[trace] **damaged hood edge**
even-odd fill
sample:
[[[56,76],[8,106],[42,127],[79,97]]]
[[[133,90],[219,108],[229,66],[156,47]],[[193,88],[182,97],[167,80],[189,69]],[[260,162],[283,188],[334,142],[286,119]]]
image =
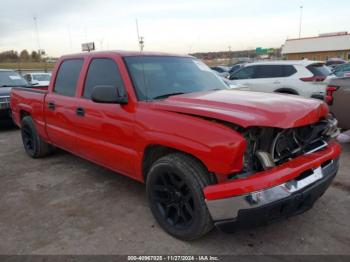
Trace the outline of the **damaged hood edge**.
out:
[[[232,90],[224,90],[220,91],[195,93],[174,96],[164,100],[157,101],[152,103],[152,109],[161,110],[221,120],[235,124],[245,128],[253,126],[260,126],[280,128],[284,129],[302,126],[314,123],[327,116],[329,112],[327,105],[321,101],[313,99],[307,99],[292,95],[267,94],[263,93]]]

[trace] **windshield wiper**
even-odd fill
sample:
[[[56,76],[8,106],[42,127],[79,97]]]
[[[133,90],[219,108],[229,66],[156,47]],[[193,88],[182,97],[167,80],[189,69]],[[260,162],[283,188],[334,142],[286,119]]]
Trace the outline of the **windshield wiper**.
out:
[[[171,96],[180,95],[185,93],[182,92],[178,92],[174,93],[171,93],[158,96],[157,96],[153,98],[154,100],[159,99],[167,98]]]

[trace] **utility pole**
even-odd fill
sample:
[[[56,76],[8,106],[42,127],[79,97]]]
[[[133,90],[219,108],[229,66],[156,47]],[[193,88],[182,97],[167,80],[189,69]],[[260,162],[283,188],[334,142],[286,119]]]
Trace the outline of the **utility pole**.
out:
[[[303,11],[303,6],[300,6],[300,17],[299,32],[299,40],[301,38],[302,26]]]
[[[140,48],[140,52],[142,52],[144,48],[144,37],[139,35],[139,32],[138,21],[136,18],[136,27],[138,42]]]

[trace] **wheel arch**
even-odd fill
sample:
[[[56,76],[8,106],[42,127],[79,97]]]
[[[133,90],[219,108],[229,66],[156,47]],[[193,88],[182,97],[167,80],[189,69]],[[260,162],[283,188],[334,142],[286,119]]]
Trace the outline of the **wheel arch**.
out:
[[[29,111],[22,109],[21,109],[19,113],[20,119],[20,120],[24,120],[22,119],[27,116],[31,116],[31,113]]]
[[[142,164],[142,174],[144,181],[146,181],[148,172],[154,163],[159,159],[165,156],[170,154],[177,153],[183,154],[189,157],[190,157],[201,165],[206,169],[209,175],[209,179],[211,183],[216,183],[217,181],[215,174],[209,172],[208,168],[205,163],[195,156],[194,155],[184,151],[171,147],[159,144],[149,144],[145,149],[143,153]]]
[[[273,92],[278,93],[291,94],[295,95],[299,95],[299,93],[295,90],[291,88],[280,88],[276,90]]]

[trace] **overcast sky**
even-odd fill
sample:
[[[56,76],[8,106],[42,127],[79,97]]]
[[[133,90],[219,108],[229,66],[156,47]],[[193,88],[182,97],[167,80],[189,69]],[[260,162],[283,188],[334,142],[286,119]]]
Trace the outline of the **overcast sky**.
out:
[[[299,27],[300,6],[303,5],[303,17],[302,36],[311,36],[329,32],[342,31],[350,31],[350,0],[329,1],[325,0],[305,0],[301,1],[289,0],[178,0],[126,0],[122,1],[116,0],[54,0],[1,0],[0,9],[0,51],[12,49],[19,50],[26,48],[30,50],[38,50],[38,45],[33,17],[37,17],[39,32],[40,45],[50,55],[55,56],[80,51],[82,42],[95,41],[97,49],[111,49],[134,50],[138,48],[135,21],[138,17],[140,34],[145,37],[145,50],[183,53],[228,50],[230,45],[232,50],[239,50],[260,47],[279,47],[284,43],[285,39],[298,37]]]

